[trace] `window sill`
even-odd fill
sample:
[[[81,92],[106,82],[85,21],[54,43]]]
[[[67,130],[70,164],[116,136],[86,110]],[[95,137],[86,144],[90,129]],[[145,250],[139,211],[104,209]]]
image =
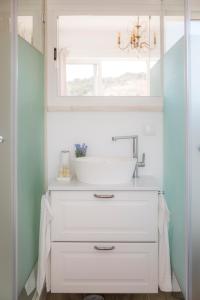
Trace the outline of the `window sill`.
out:
[[[145,97],[83,97],[71,97],[66,100],[66,98],[61,98],[61,100],[57,100],[53,102],[49,102],[47,105],[47,112],[82,112],[91,111],[114,112],[120,112],[120,111],[124,112],[128,111],[149,112],[163,112],[163,97],[153,97],[147,96]]]

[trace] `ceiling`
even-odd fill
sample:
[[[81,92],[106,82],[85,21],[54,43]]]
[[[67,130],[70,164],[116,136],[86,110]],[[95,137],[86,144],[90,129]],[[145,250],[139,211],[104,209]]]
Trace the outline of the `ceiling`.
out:
[[[122,31],[126,30],[136,24],[137,20],[137,16],[62,16],[64,17],[59,17],[59,30],[64,31],[84,31],[118,31]],[[159,30],[159,17],[152,17],[151,20],[151,25],[156,31]],[[148,16],[144,16],[146,17],[140,17],[140,23],[145,25],[148,21]]]

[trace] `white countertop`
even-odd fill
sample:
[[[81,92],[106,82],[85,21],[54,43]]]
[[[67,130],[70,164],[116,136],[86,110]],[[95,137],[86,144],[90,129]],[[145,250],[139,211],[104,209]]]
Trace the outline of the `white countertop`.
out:
[[[64,182],[55,180],[52,184],[49,185],[48,190],[51,191],[80,191],[101,190],[107,191],[112,190],[119,190],[124,191],[122,190],[139,191],[159,191],[160,187],[156,179],[152,176],[143,176],[141,177],[135,178],[131,181],[125,184],[107,185],[94,185],[82,183],[74,179],[69,182]]]

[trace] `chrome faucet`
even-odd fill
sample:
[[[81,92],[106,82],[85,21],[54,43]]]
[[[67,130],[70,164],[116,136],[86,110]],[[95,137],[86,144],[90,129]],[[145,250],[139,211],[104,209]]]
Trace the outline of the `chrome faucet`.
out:
[[[132,135],[130,136],[116,136],[112,137],[112,141],[115,141],[125,139],[132,139],[133,143],[133,158],[136,158],[137,162],[136,161],[136,166],[134,172],[133,177],[138,177],[138,167],[145,167],[145,153],[142,154],[142,160],[140,163],[138,160],[138,136],[136,135]]]

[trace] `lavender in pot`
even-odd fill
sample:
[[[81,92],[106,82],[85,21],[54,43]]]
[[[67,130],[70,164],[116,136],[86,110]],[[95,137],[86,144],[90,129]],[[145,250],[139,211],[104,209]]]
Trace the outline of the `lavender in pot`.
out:
[[[88,148],[86,144],[84,143],[82,144],[75,144],[75,155],[77,158],[80,157],[85,157],[87,152],[87,148]]]

